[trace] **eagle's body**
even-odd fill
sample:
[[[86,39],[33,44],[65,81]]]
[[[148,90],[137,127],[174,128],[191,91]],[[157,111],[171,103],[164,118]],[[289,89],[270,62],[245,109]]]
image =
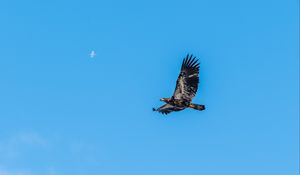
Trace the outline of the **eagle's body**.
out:
[[[161,101],[164,101],[166,104],[157,109],[153,109],[153,111],[157,111],[163,113],[163,114],[167,114],[173,111],[178,111],[182,110],[186,108],[191,108],[199,110],[204,110],[206,106],[202,105],[199,105],[191,103],[193,97],[196,95],[198,87],[199,79],[199,65],[198,60],[194,59],[197,58],[192,56],[187,55],[185,59],[183,61],[180,73],[178,78],[176,84],[175,92],[171,98],[162,98]]]

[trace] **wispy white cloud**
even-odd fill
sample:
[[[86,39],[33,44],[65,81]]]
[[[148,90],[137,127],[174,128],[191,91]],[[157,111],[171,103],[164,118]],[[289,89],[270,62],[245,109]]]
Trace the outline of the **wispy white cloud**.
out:
[[[32,171],[26,170],[11,169],[3,168],[4,167],[0,165],[0,175],[36,175],[39,173],[33,173]],[[46,169],[43,174],[46,175],[57,175],[57,174],[54,168],[53,167],[49,167],[51,168]]]
[[[32,175],[32,174],[26,171],[19,171],[9,170],[1,168],[0,169],[0,175]]]
[[[24,132],[26,133],[21,133],[19,134],[17,139],[19,139],[19,141],[25,144],[35,145],[44,146],[47,144],[47,141],[37,133],[35,132]]]
[[[51,168],[48,168],[46,174],[49,175],[56,175],[57,174],[55,169],[53,167],[49,167]]]
[[[34,171],[34,166],[27,167],[23,167],[21,164],[19,167],[15,167],[12,169],[6,167],[12,167],[6,165],[12,165],[15,161],[24,160],[24,156],[28,155],[28,151],[30,150],[31,151],[37,149],[37,150],[41,150],[48,149],[49,143],[48,139],[47,139],[37,132],[31,131],[30,132],[26,131],[27,132],[21,132],[14,134],[13,134],[8,137],[4,138],[0,138],[0,175],[34,175],[41,174]],[[55,168],[48,165],[44,165],[49,168],[45,168],[43,174],[46,175],[55,175],[57,174]]]
[[[17,157],[24,146],[46,146],[47,144],[47,140],[37,133],[35,132],[20,132],[22,133],[15,134],[5,139],[0,140],[0,154],[3,159],[12,159]]]

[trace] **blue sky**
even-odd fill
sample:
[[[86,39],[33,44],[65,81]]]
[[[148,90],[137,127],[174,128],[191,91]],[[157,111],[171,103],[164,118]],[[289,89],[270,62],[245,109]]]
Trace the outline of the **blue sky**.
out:
[[[122,175],[183,175],[218,175],[222,174],[235,175],[298,175],[299,168],[299,2],[295,0],[263,0],[241,1],[236,0],[164,1],[93,1],[69,1],[4,0],[0,2],[0,82],[0,175],[80,175],[85,174]],[[165,116],[152,112],[152,108],[162,105],[158,98],[172,96],[182,60],[187,53],[193,53],[201,62],[199,91],[193,102],[206,105],[206,111],[185,110]],[[95,50],[98,55],[94,58],[89,58],[90,50]]]

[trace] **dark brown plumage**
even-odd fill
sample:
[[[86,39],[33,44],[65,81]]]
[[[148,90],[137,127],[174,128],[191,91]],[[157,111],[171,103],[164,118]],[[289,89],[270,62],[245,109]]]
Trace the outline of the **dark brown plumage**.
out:
[[[206,106],[190,103],[192,102],[192,98],[196,95],[198,87],[199,81],[199,64],[197,59],[191,55],[188,54],[184,59],[182,63],[181,70],[176,83],[176,87],[172,97],[170,98],[162,98],[161,101],[163,101],[168,104],[166,104],[162,106],[157,109],[153,108],[153,111],[157,111],[164,114],[167,114],[174,111],[178,111],[182,110],[186,108],[192,108],[198,110],[204,110]]]

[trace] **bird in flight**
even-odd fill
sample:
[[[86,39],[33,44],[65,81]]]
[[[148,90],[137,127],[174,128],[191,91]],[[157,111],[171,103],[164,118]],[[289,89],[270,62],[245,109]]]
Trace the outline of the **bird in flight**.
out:
[[[181,70],[176,83],[176,87],[172,97],[168,98],[161,98],[160,101],[162,101],[166,103],[166,104],[158,108],[157,109],[153,108],[153,111],[157,111],[163,114],[168,114],[171,112],[176,111],[180,111],[186,108],[190,108],[202,111],[203,110],[205,110],[205,105],[201,105],[192,103],[192,98],[196,95],[198,87],[199,79],[199,66],[198,59],[192,55],[188,54],[184,59],[182,63]]]
[[[90,54],[89,54],[91,58],[94,58],[96,55],[96,53],[93,49]]]

